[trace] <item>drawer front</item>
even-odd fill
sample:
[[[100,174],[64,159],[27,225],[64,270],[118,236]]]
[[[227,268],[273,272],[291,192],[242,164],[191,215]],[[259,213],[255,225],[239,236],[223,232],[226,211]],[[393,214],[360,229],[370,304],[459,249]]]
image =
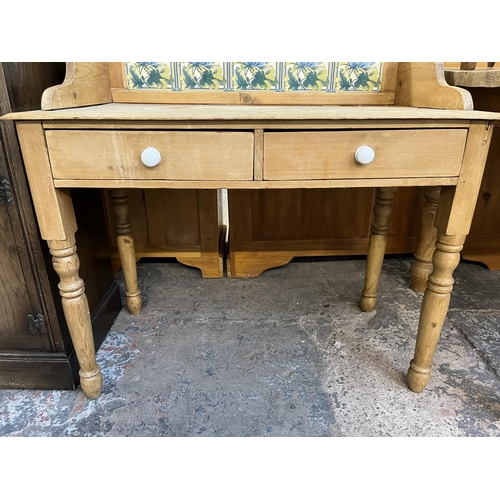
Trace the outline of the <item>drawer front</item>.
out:
[[[397,178],[457,176],[460,172],[467,134],[467,129],[439,129],[415,130],[404,130],[334,131],[306,132],[269,132],[264,134],[264,180],[306,180],[364,178]],[[374,160],[367,164],[359,164],[355,158],[355,152],[362,146],[368,146],[374,151]]]
[[[57,179],[154,179],[177,180],[253,180],[254,134],[250,132],[132,131],[116,131],[48,130],[46,135],[53,175]],[[155,148],[161,155],[161,161],[154,167],[148,167],[141,161],[141,154],[147,148]]]

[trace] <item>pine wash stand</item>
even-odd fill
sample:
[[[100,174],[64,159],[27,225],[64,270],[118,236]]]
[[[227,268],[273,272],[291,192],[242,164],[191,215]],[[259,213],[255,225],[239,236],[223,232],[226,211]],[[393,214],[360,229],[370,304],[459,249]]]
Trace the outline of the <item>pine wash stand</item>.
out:
[[[117,243],[124,273],[127,306],[131,314],[140,314],[142,302],[137,282],[136,262],[125,188],[206,189],[330,188],[377,187],[367,258],[366,276],[360,304],[362,311],[372,311],[375,307],[393,197],[398,186],[428,186],[427,201],[423,209],[411,282],[425,287],[414,356],[407,375],[410,390],[421,393],[431,378],[431,362],[448,308],[453,282],[452,274],[459,262],[460,252],[470,227],[495,120],[500,120],[500,114],[474,111],[469,92],[446,84],[442,63],[436,63],[68,63],[64,84],[45,90],[40,111],[8,114],[2,118],[15,121],[41,234],[48,243],[59,278],[63,308],[79,360],[82,389],[90,399],[101,395],[102,375],[96,361],[88,304],[80,276],[75,237],[77,228],[69,188],[101,188],[110,190],[116,222]],[[315,71],[320,64],[328,68],[327,72],[316,72],[316,87],[300,77],[299,71]],[[251,78],[263,71],[260,88]],[[360,87],[360,76],[373,82]],[[290,84],[283,76],[296,77]],[[374,72],[365,71],[375,64]]]

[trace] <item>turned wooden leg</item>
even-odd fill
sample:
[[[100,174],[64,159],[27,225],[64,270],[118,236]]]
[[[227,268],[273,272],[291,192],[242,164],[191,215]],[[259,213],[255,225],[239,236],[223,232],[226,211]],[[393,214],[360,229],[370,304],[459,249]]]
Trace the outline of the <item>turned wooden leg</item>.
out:
[[[48,244],[53,258],[53,266],[60,279],[59,288],[62,299],[62,307],[80,366],[80,380],[83,391],[90,398],[97,398],[101,394],[102,386],[102,375],[96,360],[90,314],[87,298],[84,292],[84,282],[78,275],[80,264],[76,249],[74,235],[70,240],[49,240]]]
[[[131,224],[128,217],[128,198],[125,190],[122,189],[110,190],[113,212],[115,217],[116,239],[118,251],[122,266],[126,289],[126,301],[129,312],[134,315],[139,314],[142,306],[142,299],[137,280],[137,272],[134,242],[132,235]]]
[[[437,229],[434,224],[437,207],[441,188],[440,187],[432,186],[424,189],[425,202],[421,210],[418,230],[416,251],[414,255],[415,259],[410,271],[411,281],[411,288],[417,292],[425,292],[427,281],[429,274],[433,271],[432,259],[436,244]]]
[[[435,350],[448,309],[454,281],[452,275],[460,260],[460,254],[466,236],[440,236],[436,244],[436,249],[433,256],[433,272],[428,276],[427,287],[423,299],[419,324],[414,358],[410,363],[408,374],[408,386],[414,392],[422,392],[430,380],[431,374],[431,363]]]
[[[365,283],[360,303],[361,310],[365,312],[370,312],[375,309],[378,284],[381,272],[386,247],[388,228],[388,219],[391,213],[393,201],[397,188],[387,187],[389,188],[377,188],[375,197],[374,214],[374,219],[371,228],[367,257],[367,261],[365,279]]]
[[[421,309],[414,357],[408,371],[408,387],[415,392],[422,392],[431,378],[431,363],[448,309],[454,281],[452,275],[460,260],[460,255],[466,236],[469,232],[479,191],[493,128],[492,123],[482,122],[473,122],[470,127],[457,186],[444,186],[441,190],[435,220],[438,236],[435,250],[432,259],[433,269],[428,278]]]

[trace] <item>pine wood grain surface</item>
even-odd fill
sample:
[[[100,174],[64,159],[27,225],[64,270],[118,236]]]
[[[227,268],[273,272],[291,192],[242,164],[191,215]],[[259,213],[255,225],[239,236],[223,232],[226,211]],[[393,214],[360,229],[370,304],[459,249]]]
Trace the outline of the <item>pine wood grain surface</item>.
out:
[[[468,120],[473,119],[500,120],[500,113],[495,113],[480,111],[475,111],[417,108],[406,106],[386,106],[382,107],[368,106],[252,106],[210,105],[127,104],[114,103],[100,105],[49,111],[34,111],[22,113],[12,113],[1,118],[17,120],[116,120],[130,121],[141,120],[147,121],[176,120],[182,121],[189,120],[314,120],[322,119],[333,120],[374,120],[405,119],[437,120],[441,119],[452,120]]]

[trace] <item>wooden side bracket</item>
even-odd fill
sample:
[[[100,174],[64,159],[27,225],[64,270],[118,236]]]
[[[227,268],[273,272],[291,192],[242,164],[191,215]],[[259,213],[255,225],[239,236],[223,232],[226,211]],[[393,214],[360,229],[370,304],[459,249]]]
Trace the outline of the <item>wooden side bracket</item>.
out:
[[[472,96],[467,90],[451,86],[446,82],[443,63],[415,63],[399,62],[395,101],[395,105],[438,109],[473,110],[473,105]]]
[[[66,74],[65,79],[62,84],[49,88],[42,94],[41,110],[49,110],[69,108],[109,103],[112,102],[108,63],[76,62],[68,62],[66,65]]]

